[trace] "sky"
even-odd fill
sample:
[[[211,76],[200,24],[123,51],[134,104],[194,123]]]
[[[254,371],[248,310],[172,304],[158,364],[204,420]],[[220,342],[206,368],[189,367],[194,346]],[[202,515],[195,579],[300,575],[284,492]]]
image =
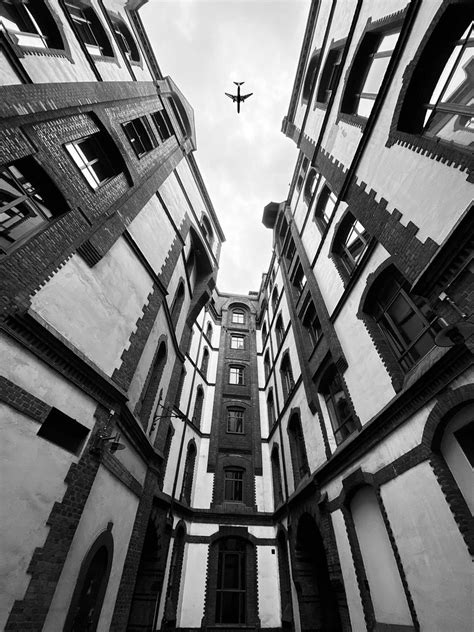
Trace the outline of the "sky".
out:
[[[194,110],[197,142],[197,150],[194,154],[226,238],[222,247],[217,284],[219,291],[245,294],[259,290],[262,274],[267,271],[271,255],[272,231],[261,224],[264,206],[272,201],[281,202],[287,198],[298,151],[295,144],[280,132],[283,118],[287,113],[311,0],[149,0],[140,12],[162,73],[171,76]],[[254,93],[241,106],[239,115],[236,106],[224,93],[237,93],[233,81],[244,81],[241,94]]]

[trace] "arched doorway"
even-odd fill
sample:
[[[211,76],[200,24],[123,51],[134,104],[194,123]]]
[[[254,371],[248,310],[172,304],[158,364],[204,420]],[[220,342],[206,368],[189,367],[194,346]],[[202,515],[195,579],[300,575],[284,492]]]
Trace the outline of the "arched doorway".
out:
[[[298,595],[300,614],[301,628],[303,632],[340,632],[342,628],[337,603],[337,597],[331,584],[326,556],[321,535],[314,519],[307,513],[300,518],[297,529],[294,566],[294,577]]]

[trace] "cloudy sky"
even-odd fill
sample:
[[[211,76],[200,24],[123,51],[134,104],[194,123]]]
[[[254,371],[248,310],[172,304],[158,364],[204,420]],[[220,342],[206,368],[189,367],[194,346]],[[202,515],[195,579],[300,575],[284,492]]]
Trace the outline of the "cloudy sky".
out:
[[[281,122],[287,111],[311,0],[150,0],[140,11],[163,74],[171,76],[194,109],[198,149],[195,156],[226,237],[221,256],[217,287],[224,292],[245,293],[259,288],[262,274],[267,269],[271,252],[272,232],[261,224],[263,208],[270,201],[279,202],[286,199],[297,154],[296,145],[281,133]],[[242,105],[240,115],[225,92],[235,93],[234,81],[245,81],[241,93],[254,92]]]

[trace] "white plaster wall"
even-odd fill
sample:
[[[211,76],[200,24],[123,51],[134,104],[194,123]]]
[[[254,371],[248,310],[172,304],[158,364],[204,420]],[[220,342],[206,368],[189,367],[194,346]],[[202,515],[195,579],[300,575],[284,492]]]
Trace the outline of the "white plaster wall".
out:
[[[101,261],[92,269],[76,254],[32,297],[32,309],[89,358],[109,376],[119,364],[123,349],[128,346],[129,336],[142,312],[152,287],[152,281],[123,239],[119,239]]]
[[[256,538],[276,538],[276,529],[272,526],[268,526],[248,525],[248,533]]]
[[[0,630],[3,628],[15,600],[22,599],[30,581],[30,577],[26,572],[35,548],[43,546],[49,530],[46,521],[55,502],[60,502],[66,490],[64,479],[71,465],[77,458],[53,444],[36,436],[40,425],[14,409],[1,403],[0,408],[0,423],[2,440],[0,444],[0,479],[5,482],[0,488],[0,506],[2,507],[0,521],[0,549],[2,553],[2,560],[0,564]]]
[[[186,213],[190,212],[189,206],[173,171],[168,177],[161,186],[158,193],[162,196],[163,201],[178,227],[179,227]]]
[[[130,441],[122,434],[120,437],[120,443],[124,445],[125,449],[116,451],[115,456],[141,484],[143,484],[146,476],[147,468],[146,464],[139,454],[133,447]]]
[[[269,425],[266,398],[268,394],[268,390],[259,390],[259,397],[258,401],[260,418],[261,436],[263,438],[268,437],[269,433]]]
[[[188,627],[193,628],[199,627],[204,613],[204,606],[206,583],[205,579],[207,570],[208,544],[187,543],[185,547],[179,604],[177,625],[184,628]]]
[[[9,59],[2,50],[0,53],[0,85],[4,86],[22,83],[14,68]]]
[[[258,601],[259,615],[262,628],[269,627],[281,627],[281,611],[280,596],[278,578],[278,559],[275,547],[265,546],[257,546],[258,591]]]
[[[157,196],[153,195],[129,226],[128,230],[151,266],[156,273],[160,274],[171,246],[176,236],[174,228],[170,223]]]
[[[384,503],[401,558],[421,628],[433,632],[444,632],[451,630],[458,632],[470,632],[472,628],[472,562],[466,546],[444,496],[428,462],[423,462],[382,487],[381,492]]]
[[[212,417],[215,390],[214,386],[208,386],[204,385],[204,400],[201,423],[201,428],[202,432],[208,433],[211,431]]]
[[[65,563],[43,628],[43,632],[56,632],[62,628],[69,606],[82,562],[90,548],[101,533],[106,530],[108,522],[113,521],[112,535],[114,540],[114,549],[112,566],[98,626],[96,632],[108,632],[109,630],[128,546],[139,501],[133,494],[105,469],[101,467],[98,471],[75,534]]]
[[[183,422],[178,418],[173,418],[171,421],[175,431],[172,438],[165,474],[163,486],[163,492],[166,494],[171,494],[172,492],[175,474],[178,461],[179,448],[183,429]],[[177,494],[178,492],[179,488],[177,488]]]
[[[344,519],[341,510],[331,513],[331,518],[333,525],[344,584],[344,588],[348,607],[352,630],[357,631],[362,631],[366,629],[364,615],[356,576],[352,556],[350,545],[347,535]]]

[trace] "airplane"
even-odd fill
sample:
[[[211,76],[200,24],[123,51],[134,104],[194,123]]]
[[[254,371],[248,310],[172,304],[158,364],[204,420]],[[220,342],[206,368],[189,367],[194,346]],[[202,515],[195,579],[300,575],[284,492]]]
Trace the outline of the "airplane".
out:
[[[241,95],[240,92],[240,86],[245,82],[234,82],[235,85],[237,85],[237,95],[233,95],[228,93],[224,93],[233,100],[233,102],[237,102],[237,112],[240,113],[240,103],[244,101],[246,99],[254,93],[250,93],[246,95]]]

